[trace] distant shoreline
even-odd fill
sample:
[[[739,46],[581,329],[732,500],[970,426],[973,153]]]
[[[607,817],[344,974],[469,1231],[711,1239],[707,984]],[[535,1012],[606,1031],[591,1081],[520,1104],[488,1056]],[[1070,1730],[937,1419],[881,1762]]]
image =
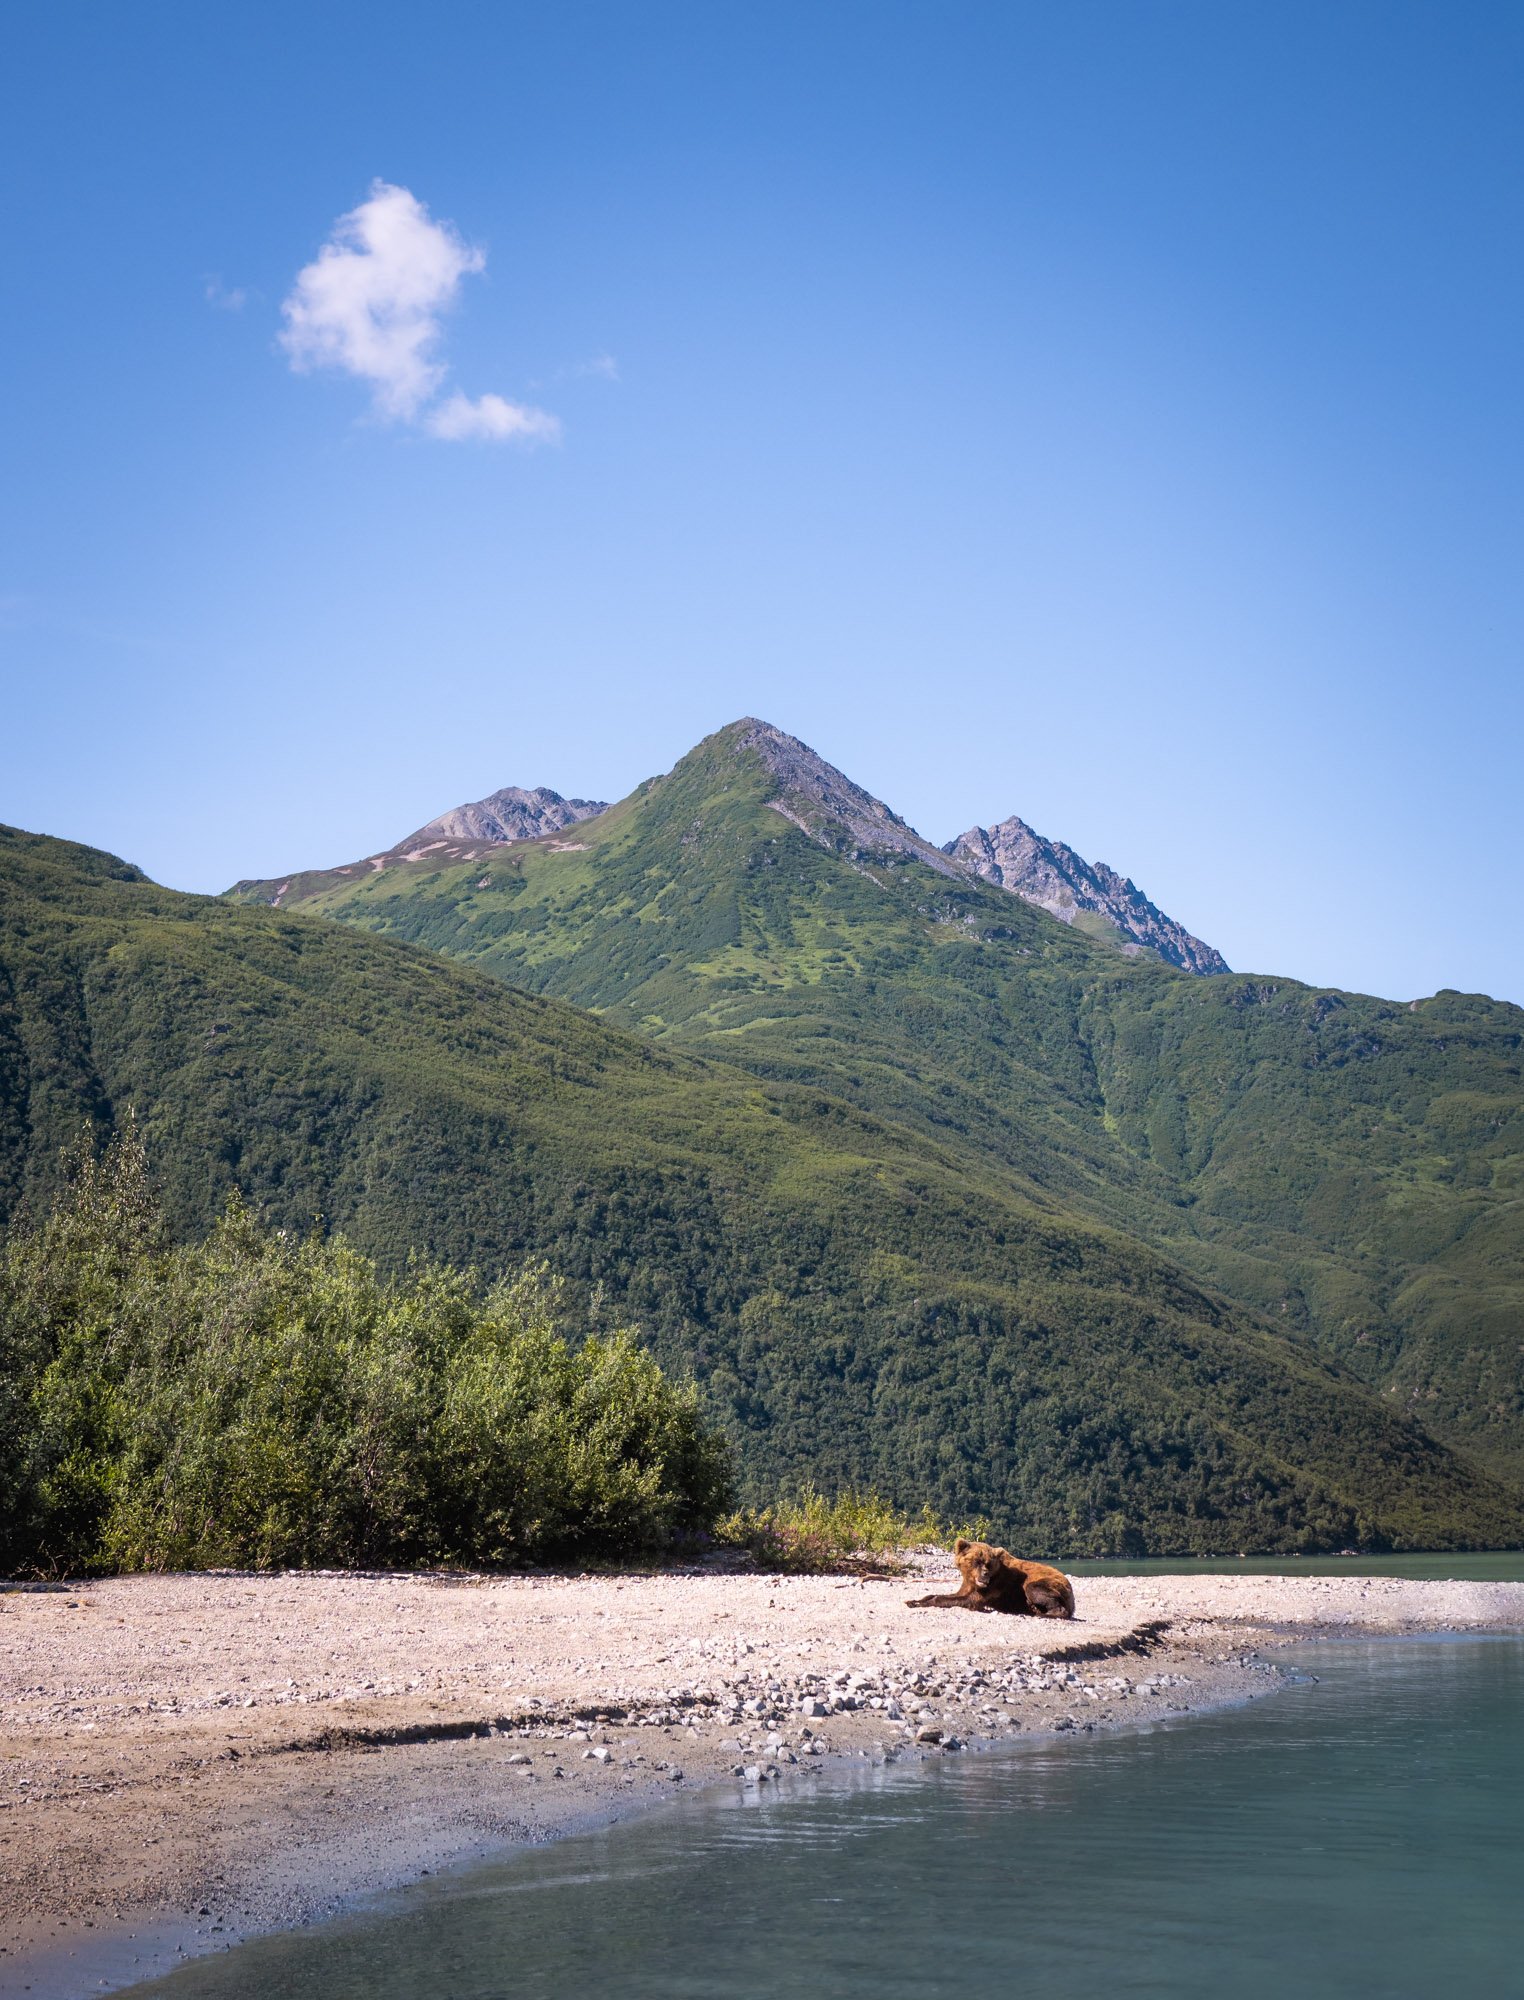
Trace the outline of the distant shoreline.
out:
[[[715,1575],[484,1578],[334,1575],[142,1577],[0,1596],[0,1991],[54,1999],[128,1985],[254,1933],[308,1923],[419,1876],[621,1818],[708,1784],[797,1783],[845,1761],[948,1755],[926,1732],[966,1743],[1130,1727],[1252,1698],[1282,1681],[1254,1652],[1301,1638],[1524,1628],[1524,1583],[1251,1573],[1107,1575],[1076,1570],[1080,1616],[1072,1623],[906,1609],[916,1581]],[[1113,1651],[1160,1619],[1170,1627],[1152,1652]],[[1052,1655],[1079,1647],[1103,1657],[1055,1663]]]

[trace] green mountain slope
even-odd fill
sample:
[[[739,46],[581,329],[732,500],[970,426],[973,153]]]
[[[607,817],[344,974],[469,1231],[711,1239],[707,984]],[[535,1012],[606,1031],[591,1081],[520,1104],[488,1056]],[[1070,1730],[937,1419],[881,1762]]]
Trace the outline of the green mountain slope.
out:
[[[1451,992],[1409,1006],[1257,976],[1188,977],[1145,957],[1127,958],[995,887],[953,872],[943,856],[794,740],[750,721],[722,731],[620,805],[554,839],[430,856],[404,867],[300,877],[302,907],[464,958],[518,984],[594,1007],[660,1041],[718,1055],[769,1078],[810,1084],[933,1139],[968,1172],[1128,1231],[1287,1333],[1316,1343],[1438,1434],[1517,1477],[1524,1467],[1524,1011]],[[280,885],[246,883],[233,894],[267,901]]]
[[[1496,1545],[1524,1539],[1520,1496],[1402,1420],[1336,1367],[1214,1299],[1159,1256],[1046,1196],[969,1171],[966,1148],[900,1129],[814,1088],[770,1079],[615,1029],[562,1003],[518,993],[480,972],[313,918],[172,893],[106,855],[14,832],[0,833],[0,1183],[7,1203],[44,1190],[55,1151],[85,1115],[105,1124],[133,1104],[180,1229],[200,1229],[233,1184],[288,1227],[322,1216],[393,1266],[414,1246],[491,1269],[534,1249],[584,1285],[607,1284],[666,1361],[693,1367],[759,1491],[784,1478],[874,1481],[902,1504],[985,1510],[1012,1537],[1058,1550],[1329,1546],[1357,1536],[1412,1546]]]

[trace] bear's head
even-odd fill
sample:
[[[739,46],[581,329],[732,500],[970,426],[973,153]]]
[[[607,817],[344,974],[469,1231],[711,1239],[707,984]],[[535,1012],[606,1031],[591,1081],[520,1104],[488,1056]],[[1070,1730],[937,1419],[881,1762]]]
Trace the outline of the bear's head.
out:
[[[954,1554],[961,1572],[974,1588],[983,1591],[991,1588],[1005,1561],[1005,1551],[983,1542],[975,1542],[960,1536],[955,1543]]]

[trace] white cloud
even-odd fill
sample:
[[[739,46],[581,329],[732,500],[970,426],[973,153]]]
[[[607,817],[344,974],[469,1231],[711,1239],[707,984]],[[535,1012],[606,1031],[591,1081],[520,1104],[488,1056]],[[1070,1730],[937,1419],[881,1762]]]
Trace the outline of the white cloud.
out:
[[[447,440],[520,438],[526,441],[557,441],[560,435],[560,420],[543,409],[512,403],[490,392],[474,400],[457,391],[428,411],[423,418],[424,428],[433,436]]]
[[[316,259],[301,270],[282,309],[286,324],[279,338],[296,371],[334,367],[368,384],[375,413],[386,420],[412,422],[439,438],[548,439],[560,434],[556,418],[491,394],[473,400],[457,391],[440,401],[449,370],[438,357],[444,315],[455,303],[463,278],[485,269],[485,252],[466,243],[450,223],[436,223],[411,191],[377,180],[365,202],[340,218]]]

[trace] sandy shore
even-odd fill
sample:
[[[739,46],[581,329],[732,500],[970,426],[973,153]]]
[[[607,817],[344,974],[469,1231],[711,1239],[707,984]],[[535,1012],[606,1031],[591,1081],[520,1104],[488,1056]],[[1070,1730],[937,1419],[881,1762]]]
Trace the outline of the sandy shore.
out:
[[[1078,1735],[1252,1697],[1278,1681],[1257,1652],[1311,1633],[1524,1628],[1524,1584],[1227,1576],[1083,1578],[1073,1624],[906,1608],[922,1583],[730,1575],[476,1578],[322,1575],[142,1578],[0,1594],[0,1993],[71,1996],[127,1983],[258,1930],[313,1921],[353,1898],[518,1842],[539,1842],[710,1783],[798,1785],[840,1760],[957,1754],[962,1744],[1029,1732]]]

